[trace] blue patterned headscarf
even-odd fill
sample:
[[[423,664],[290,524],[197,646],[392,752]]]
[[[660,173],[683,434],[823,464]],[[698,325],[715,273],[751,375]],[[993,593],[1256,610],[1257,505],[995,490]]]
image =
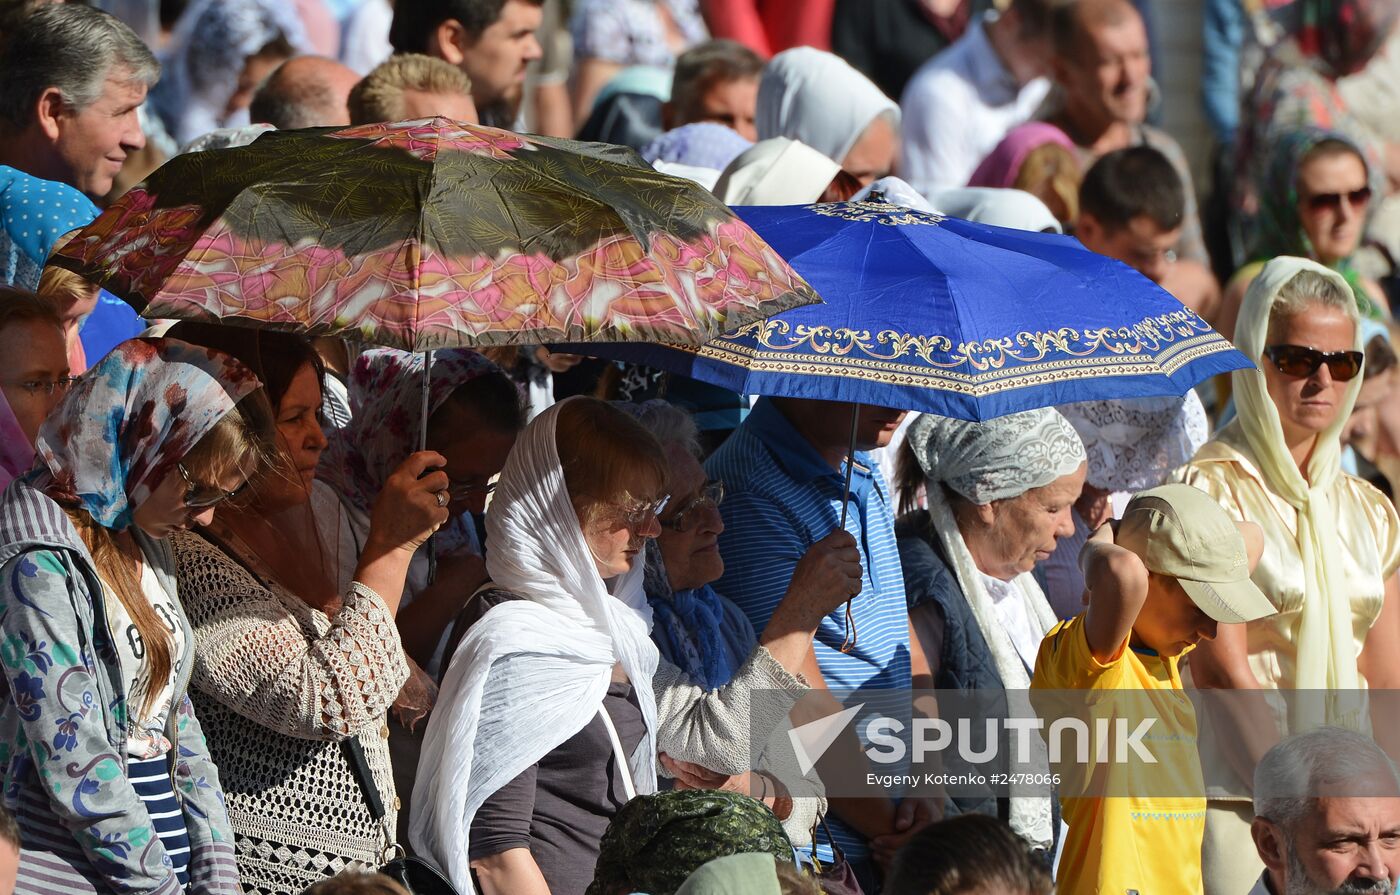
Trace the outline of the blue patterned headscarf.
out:
[[[0,166],[0,279],[4,284],[32,291],[37,288],[42,269],[56,241],[64,235],[91,222],[99,213],[95,205],[81,192],[67,184],[41,179],[7,166]]]
[[[136,339],[123,342],[78,380],[40,429],[35,447],[53,479],[47,490],[56,498],[77,501],[99,525],[119,531],[129,526],[133,509],[147,499],[179,462],[243,398],[261,386],[253,372],[229,355],[171,339]]]

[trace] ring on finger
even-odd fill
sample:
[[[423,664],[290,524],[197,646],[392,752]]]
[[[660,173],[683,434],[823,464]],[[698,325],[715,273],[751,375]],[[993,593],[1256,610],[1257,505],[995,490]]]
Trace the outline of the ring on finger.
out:
[[[449,501],[447,492],[444,490],[435,493],[435,498],[439,508],[446,507]]]

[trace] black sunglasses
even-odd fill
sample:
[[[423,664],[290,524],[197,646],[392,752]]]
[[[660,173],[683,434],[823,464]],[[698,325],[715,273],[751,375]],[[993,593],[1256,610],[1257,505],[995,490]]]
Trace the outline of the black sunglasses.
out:
[[[1280,372],[1289,376],[1304,378],[1314,375],[1325,362],[1332,378],[1339,382],[1349,381],[1361,372],[1364,360],[1363,352],[1351,350],[1325,353],[1309,347],[1285,344],[1265,347],[1264,356],[1271,360]]]
[[[190,474],[182,463],[177,463],[176,468],[184,481],[186,486],[184,501],[186,507],[191,510],[199,510],[206,509],[236,498],[248,485],[247,479],[235,491],[226,491],[220,488],[202,486],[195,482]]]
[[[1366,186],[1346,193],[1333,192],[1316,194],[1309,196],[1305,200],[1310,209],[1314,211],[1331,210],[1335,211],[1340,209],[1342,203],[1345,199],[1353,209],[1359,209],[1368,204],[1373,195],[1370,187]]]

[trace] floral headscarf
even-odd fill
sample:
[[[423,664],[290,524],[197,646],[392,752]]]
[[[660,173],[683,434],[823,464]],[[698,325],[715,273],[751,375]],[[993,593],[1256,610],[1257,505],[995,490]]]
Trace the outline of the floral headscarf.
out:
[[[1367,170],[1368,183],[1372,177],[1364,152],[1352,139],[1339,132],[1315,127],[1300,127],[1279,134],[1275,139],[1257,187],[1260,210],[1255,222],[1255,259],[1264,261],[1283,256],[1317,258],[1314,249],[1304,230],[1298,210],[1299,199],[1298,176],[1303,161],[1312,150],[1325,141],[1337,141],[1351,148]],[[1352,288],[1363,316],[1374,318],[1379,312],[1347,259],[1337,267]]]
[[[1275,13],[1304,56],[1317,62],[1332,77],[1342,77],[1360,71],[1374,57],[1389,34],[1400,7],[1392,0],[1295,0]],[[1360,28],[1360,18],[1376,9],[1381,9],[1376,28]]]
[[[76,500],[99,525],[119,531],[129,526],[133,509],[143,502],[184,457],[241,399],[261,386],[249,368],[225,354],[171,339],[134,339],[122,343],[77,381],[41,428],[35,445],[53,480],[47,489],[56,497]]]
[[[334,486],[349,504],[367,514],[389,475],[418,448],[422,421],[423,354],[378,347],[363,352],[354,364],[347,381],[353,417],[349,425],[335,434],[322,460],[320,476]],[[483,375],[502,372],[499,367],[477,352],[465,349],[447,349],[434,352],[429,387],[429,416],[436,412],[458,388]]]
[[[601,895],[621,891],[640,891],[656,895],[672,895],[692,873],[713,859],[740,853],[765,853],[786,864],[793,863],[792,846],[776,816],[762,803],[741,794],[724,791],[675,790],[640,796],[627,803],[612,820],[602,839],[594,879],[586,895]]]

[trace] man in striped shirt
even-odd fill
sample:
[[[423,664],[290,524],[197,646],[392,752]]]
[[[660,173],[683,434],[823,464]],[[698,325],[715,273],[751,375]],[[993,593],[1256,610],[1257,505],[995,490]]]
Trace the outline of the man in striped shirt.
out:
[[[869,451],[886,445],[905,414],[899,410],[825,401],[765,397],[758,401],[745,421],[705,465],[710,477],[724,481],[729,496],[720,507],[726,528],[718,540],[726,571],[715,587],[743,610],[757,630],[762,630],[785,593],[797,563],[811,545],[840,525],[844,475],[853,412],[857,413],[856,449],[846,525],[862,552],[862,590],[852,603],[857,641],[847,653],[840,650],[846,638],[844,611],[830,613],[819,626],[804,675],[813,686],[835,690],[932,688],[932,676],[917,639],[911,635],[901,566],[893,526],[893,504],[886,482]],[[869,839],[909,831],[913,813],[907,809],[899,815],[888,799],[832,799],[832,833],[864,884],[874,882],[874,864]]]

